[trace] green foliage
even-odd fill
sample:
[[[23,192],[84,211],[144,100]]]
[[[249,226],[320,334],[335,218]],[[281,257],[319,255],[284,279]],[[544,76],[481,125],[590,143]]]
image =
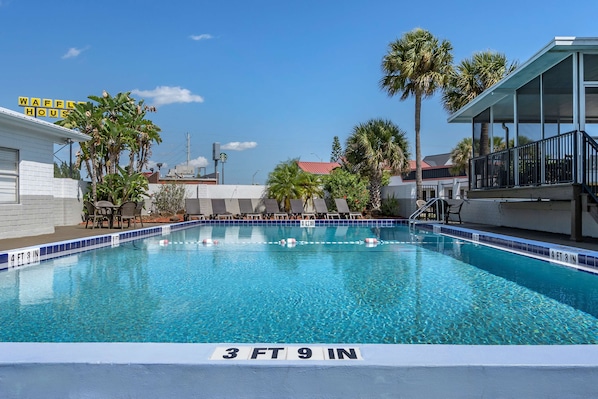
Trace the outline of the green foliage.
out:
[[[146,194],[148,189],[148,180],[142,173],[136,173],[129,175],[125,168],[117,167],[118,173],[105,175],[104,182],[97,185],[97,200],[104,200],[109,201],[116,205],[119,205],[127,201],[132,201],[137,202],[141,201]],[[91,193],[87,193],[90,195],[87,199],[93,202]]]
[[[54,163],[54,178],[71,178],[77,180],[81,180],[80,172],[79,168],[75,165],[73,165],[72,175],[71,177],[71,172],[68,164],[63,160],[59,166],[55,161]]]
[[[176,212],[184,208],[185,190],[184,184],[168,183],[160,186],[159,190],[153,195],[153,202],[157,211],[161,214],[176,214]]]
[[[77,130],[90,136],[91,140],[80,143],[80,150],[77,154],[77,166],[84,165],[91,180],[92,188],[92,198],[99,199],[97,195],[97,185],[103,183],[107,175],[115,175],[120,164],[121,154],[128,154],[129,159],[127,169],[129,174],[140,173],[145,166],[151,153],[151,147],[153,143],[160,143],[159,128],[146,118],[146,113],[155,112],[155,108],[144,105],[143,99],[138,102],[130,96],[129,92],[119,93],[114,97],[104,91],[102,96],[88,96],[90,101],[78,104],[70,111],[65,119],[55,123],[61,126]]]
[[[456,147],[452,149],[451,154],[451,159],[452,165],[449,172],[453,175],[459,175],[463,171],[468,172],[469,161],[471,157],[472,151],[472,137],[468,137],[463,139],[458,143]]]
[[[267,198],[274,198],[281,204],[285,211],[290,211],[290,200],[300,198],[306,202],[316,196],[322,196],[321,182],[319,177],[305,172],[299,168],[296,158],[278,164],[275,168],[269,175],[266,183],[267,187],[266,194]]]
[[[406,133],[389,120],[373,119],[355,126],[351,135],[347,140],[346,153],[346,159],[349,169],[369,179],[370,203],[372,210],[379,210],[381,203],[381,191],[385,178],[385,174],[389,171],[400,173],[409,169],[409,154]]]
[[[399,201],[395,197],[393,192],[392,196],[387,196],[387,198],[386,199],[382,201],[382,206],[381,204],[380,212],[382,215],[389,216],[398,216],[399,214]]]
[[[359,175],[337,167],[330,175],[324,177],[323,181],[327,199],[331,206],[334,198],[345,198],[351,211],[361,212],[365,210],[369,200],[368,179]]]
[[[428,31],[420,28],[416,28],[406,33],[399,39],[389,44],[388,53],[383,57],[382,68],[384,75],[380,81],[380,86],[390,96],[400,95],[401,102],[413,96],[415,101],[415,145],[417,198],[421,199],[423,195],[423,189],[421,163],[421,140],[420,136],[421,124],[421,109],[422,99],[433,96],[435,92],[447,86],[453,67],[452,45],[446,40],[440,41]]]
[[[338,136],[334,136],[333,141],[330,162],[340,162],[343,155],[343,150]]]

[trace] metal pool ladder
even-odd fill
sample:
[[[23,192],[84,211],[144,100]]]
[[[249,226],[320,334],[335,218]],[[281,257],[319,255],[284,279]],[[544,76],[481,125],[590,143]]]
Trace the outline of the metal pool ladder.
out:
[[[423,215],[427,216],[434,215],[434,219],[426,219],[426,223],[444,223],[444,217],[446,210],[446,202],[442,198],[436,197],[429,200],[422,206],[412,213],[409,217],[409,226],[411,227],[419,222],[423,222],[419,218]]]

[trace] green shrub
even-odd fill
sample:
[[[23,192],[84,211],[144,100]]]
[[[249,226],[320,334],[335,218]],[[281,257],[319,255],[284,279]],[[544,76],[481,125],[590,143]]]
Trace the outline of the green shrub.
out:
[[[381,205],[380,212],[382,215],[389,216],[399,216],[399,201],[395,197],[393,192],[392,196],[387,195],[386,199],[383,200]]]
[[[161,214],[176,214],[180,210],[184,208],[185,190],[185,184],[167,183],[160,186],[159,190],[153,196],[153,203],[157,212]]]

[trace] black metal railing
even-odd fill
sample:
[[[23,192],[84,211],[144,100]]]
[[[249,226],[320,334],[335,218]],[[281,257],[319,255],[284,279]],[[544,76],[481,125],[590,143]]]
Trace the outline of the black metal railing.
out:
[[[472,159],[470,163],[470,189],[475,190],[533,186],[567,183],[581,183],[585,191],[593,196],[594,200],[598,203],[598,143],[584,131],[573,131],[564,134],[478,157]]]

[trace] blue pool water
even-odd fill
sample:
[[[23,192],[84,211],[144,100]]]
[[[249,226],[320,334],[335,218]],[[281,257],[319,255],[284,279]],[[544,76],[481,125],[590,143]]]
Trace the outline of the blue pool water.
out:
[[[407,227],[378,228],[341,226],[312,228],[251,226],[203,226],[175,232],[170,235],[125,243],[116,248],[97,250],[44,262],[40,265],[0,273],[0,341],[71,342],[181,342],[214,343],[222,342],[341,343],[518,344],[598,344],[598,276],[427,232],[410,233]],[[363,243],[369,237],[378,237],[378,245],[370,246]],[[279,240],[296,239],[297,245],[280,245]],[[205,239],[218,240],[218,245],[203,245]],[[168,246],[159,244],[168,238]]]

